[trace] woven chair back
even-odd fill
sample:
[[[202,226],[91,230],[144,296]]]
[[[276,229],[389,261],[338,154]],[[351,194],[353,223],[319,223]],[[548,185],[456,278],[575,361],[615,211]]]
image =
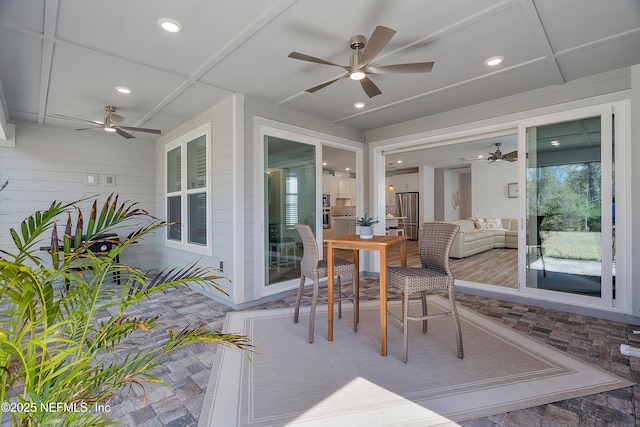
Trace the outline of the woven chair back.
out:
[[[421,263],[423,267],[449,275],[452,275],[449,264],[449,256],[451,247],[454,239],[459,230],[459,225],[442,222],[428,222],[423,224],[420,237],[420,244],[419,248]]]
[[[303,257],[301,263],[301,269],[303,274],[308,275],[318,266],[319,256],[318,246],[312,230],[310,226],[306,224],[296,224],[295,226],[302,240],[303,246]]]

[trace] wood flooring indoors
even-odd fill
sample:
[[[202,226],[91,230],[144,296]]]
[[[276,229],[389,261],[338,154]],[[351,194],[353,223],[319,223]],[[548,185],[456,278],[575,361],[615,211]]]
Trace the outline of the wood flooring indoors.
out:
[[[517,288],[518,282],[517,249],[508,249],[500,248],[486,251],[461,259],[450,258],[450,265],[456,279],[466,281],[512,288]],[[418,241],[407,241],[407,266],[420,267],[419,248]],[[400,265],[399,251],[393,250],[388,253],[388,265],[393,266]],[[336,250],[336,256],[348,260],[353,258],[350,250]],[[326,244],[323,251],[326,258]]]

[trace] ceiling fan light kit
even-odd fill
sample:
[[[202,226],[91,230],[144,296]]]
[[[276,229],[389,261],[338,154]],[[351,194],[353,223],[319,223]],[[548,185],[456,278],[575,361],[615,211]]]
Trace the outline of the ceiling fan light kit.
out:
[[[125,118],[125,117],[116,113],[116,106],[106,105],[104,108],[107,113],[104,121],[93,121],[57,114],[53,114],[53,116],[70,120],[86,122],[102,127],[106,131],[115,133],[127,139],[135,138],[135,136],[125,131],[143,132],[157,134],[161,134],[161,130],[136,127],[124,126],[119,125]],[[85,130],[92,129],[94,128],[82,128],[74,130]]]
[[[498,161],[503,161],[513,162],[517,161],[517,151],[514,151],[504,154],[501,152],[500,147],[501,143],[495,143],[496,149],[495,153],[489,153],[490,155],[488,159],[490,163]]]
[[[312,93],[325,87],[345,77],[360,82],[363,89],[369,98],[379,95],[381,91],[367,75],[372,74],[417,73],[426,73],[431,72],[434,62],[429,62],[398,64],[372,67],[368,66],[386,46],[395,34],[395,30],[382,26],[377,26],[371,36],[367,45],[365,36],[357,35],[350,38],[349,45],[354,51],[351,56],[349,66],[340,65],[315,57],[297,52],[291,52],[288,57],[295,59],[326,65],[342,67],[348,73],[344,75],[308,89],[305,91]]]

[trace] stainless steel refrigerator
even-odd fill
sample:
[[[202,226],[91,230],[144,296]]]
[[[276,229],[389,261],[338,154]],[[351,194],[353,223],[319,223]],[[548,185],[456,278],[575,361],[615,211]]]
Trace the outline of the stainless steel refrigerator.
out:
[[[418,240],[419,218],[419,193],[417,192],[396,193],[396,212],[399,217],[405,217],[404,221],[405,235],[411,240]]]

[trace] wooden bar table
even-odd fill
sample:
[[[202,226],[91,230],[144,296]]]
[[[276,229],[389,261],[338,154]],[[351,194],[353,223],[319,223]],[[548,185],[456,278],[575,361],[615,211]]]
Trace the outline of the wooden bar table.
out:
[[[323,240],[327,245],[328,283],[328,341],[333,341],[334,301],[334,284],[335,268],[334,264],[335,254],[335,249],[352,249],[355,267],[355,272],[356,289],[359,290],[359,250],[365,250],[379,251],[380,260],[380,314],[381,352],[382,356],[387,356],[387,253],[389,248],[399,247],[400,253],[401,266],[406,266],[406,236],[374,236],[370,239],[363,239],[358,235],[350,235]],[[356,304],[359,304],[359,296],[356,294]]]

